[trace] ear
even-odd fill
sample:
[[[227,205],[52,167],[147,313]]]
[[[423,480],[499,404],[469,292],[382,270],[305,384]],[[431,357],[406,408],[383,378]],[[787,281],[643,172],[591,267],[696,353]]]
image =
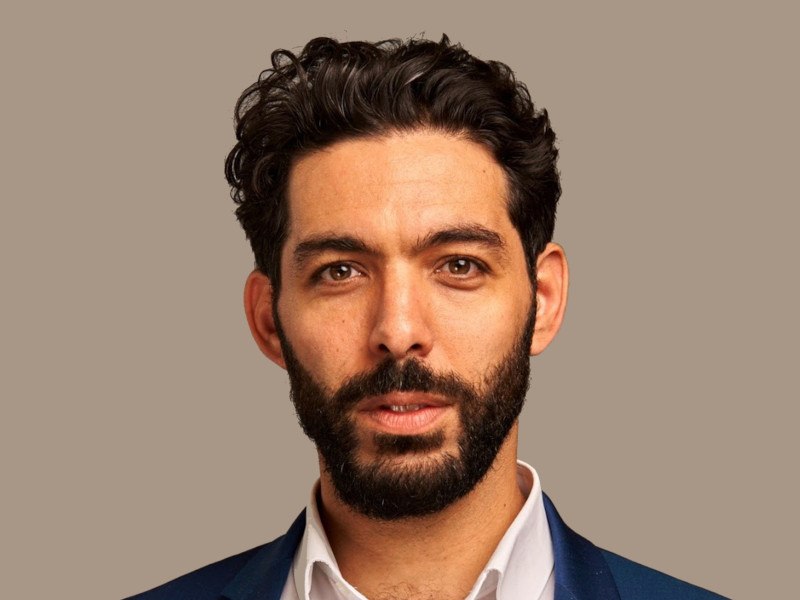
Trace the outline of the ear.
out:
[[[265,356],[283,368],[286,367],[273,313],[273,289],[269,278],[258,270],[254,270],[249,275],[246,282],[244,292],[244,306],[247,319],[251,332],[257,344]]]
[[[537,258],[537,280],[536,299],[537,305],[535,326],[530,351],[530,355],[538,355],[550,344],[561,326],[566,308],[568,291],[568,267],[566,257],[562,247],[554,243],[549,243]]]

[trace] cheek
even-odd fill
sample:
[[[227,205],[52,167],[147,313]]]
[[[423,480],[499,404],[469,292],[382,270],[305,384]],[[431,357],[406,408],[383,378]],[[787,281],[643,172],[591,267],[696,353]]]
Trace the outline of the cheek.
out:
[[[528,303],[525,298],[511,295],[476,300],[467,304],[450,304],[441,308],[437,316],[437,334],[438,346],[444,357],[444,362],[472,381],[479,381],[484,378],[488,370],[509,354],[522,332],[527,317]]]
[[[363,324],[357,316],[358,311],[347,311],[339,310],[334,307],[309,307],[307,303],[281,298],[279,312],[285,335],[291,345],[298,360],[313,374],[316,381],[330,390],[338,386],[343,373],[348,373],[361,345]],[[302,310],[295,309],[300,305],[304,306]]]

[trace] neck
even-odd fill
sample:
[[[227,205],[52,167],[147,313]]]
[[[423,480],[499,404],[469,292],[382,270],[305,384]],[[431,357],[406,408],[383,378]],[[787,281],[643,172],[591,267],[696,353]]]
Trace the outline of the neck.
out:
[[[517,428],[515,424],[486,475],[470,493],[435,515],[390,521],[380,521],[363,516],[342,503],[335,494],[330,480],[322,468],[320,513],[332,549],[344,578],[368,598],[397,597],[412,598],[419,596],[442,598],[463,598],[468,594],[497,545],[523,505],[524,498],[517,484],[516,467]]]

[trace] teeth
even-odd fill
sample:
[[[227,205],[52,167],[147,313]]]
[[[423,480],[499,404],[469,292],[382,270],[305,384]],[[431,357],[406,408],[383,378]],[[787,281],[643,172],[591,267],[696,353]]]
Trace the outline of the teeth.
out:
[[[418,410],[423,406],[420,405],[389,405],[388,408],[393,412],[408,412]]]

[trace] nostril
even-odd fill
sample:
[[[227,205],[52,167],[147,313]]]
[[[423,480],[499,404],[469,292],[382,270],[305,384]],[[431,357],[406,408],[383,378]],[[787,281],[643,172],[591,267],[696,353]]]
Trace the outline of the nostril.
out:
[[[423,344],[419,343],[414,343],[405,350],[404,354],[418,352],[423,349]],[[396,352],[391,349],[384,343],[380,343],[378,346],[378,351],[382,354],[394,354]],[[399,353],[399,347],[398,350]],[[400,356],[400,354],[397,355]]]

